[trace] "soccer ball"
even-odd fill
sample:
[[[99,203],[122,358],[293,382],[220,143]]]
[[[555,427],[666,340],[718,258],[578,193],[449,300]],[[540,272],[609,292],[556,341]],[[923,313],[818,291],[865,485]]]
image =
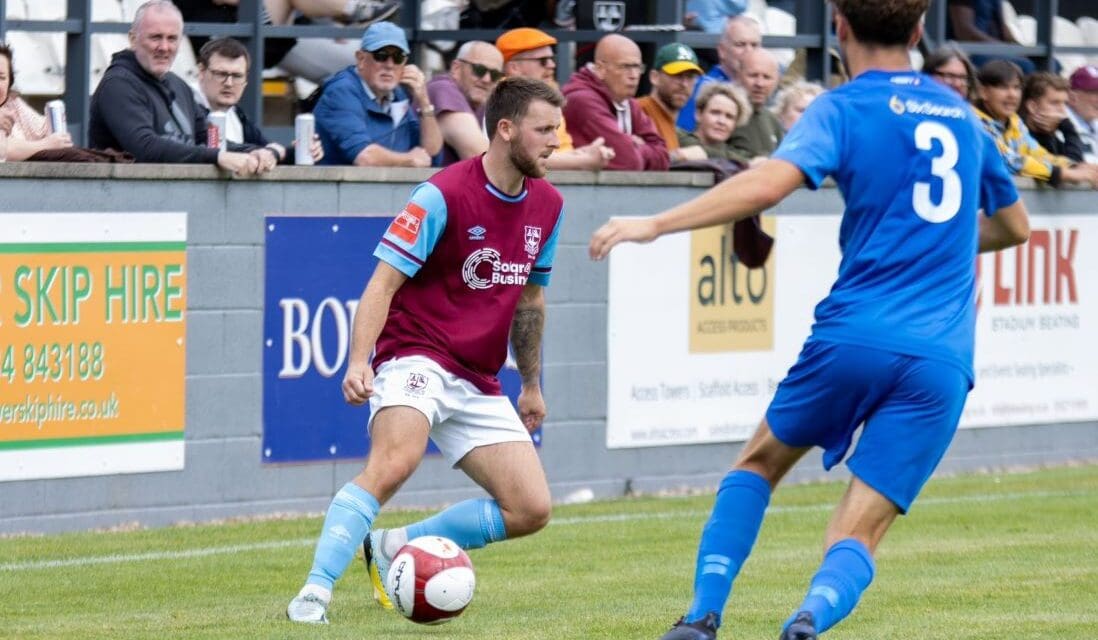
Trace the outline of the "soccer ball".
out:
[[[423,536],[410,541],[398,551],[391,564],[386,580],[386,588],[396,609],[409,620],[422,624],[441,624],[460,615],[472,600],[475,587],[475,576],[470,558],[454,541],[438,536]]]

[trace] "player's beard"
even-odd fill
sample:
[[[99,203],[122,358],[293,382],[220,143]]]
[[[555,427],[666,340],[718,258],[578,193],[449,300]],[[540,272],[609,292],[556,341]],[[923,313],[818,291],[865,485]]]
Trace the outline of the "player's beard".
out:
[[[526,152],[523,145],[523,137],[520,133],[516,138],[512,140],[509,146],[509,159],[513,166],[526,177],[537,178],[543,178],[546,174],[545,166],[538,164],[538,158]]]

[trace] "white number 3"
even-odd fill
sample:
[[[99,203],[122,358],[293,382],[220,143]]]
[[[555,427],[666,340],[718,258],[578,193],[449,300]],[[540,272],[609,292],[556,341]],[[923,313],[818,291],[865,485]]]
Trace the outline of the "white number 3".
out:
[[[913,206],[916,213],[925,220],[932,223],[942,223],[954,217],[960,209],[962,197],[962,184],[959,176],[954,170],[958,160],[958,145],[955,137],[951,130],[938,122],[924,121],[917,126],[914,133],[916,147],[923,151],[933,151],[933,141],[937,140],[941,145],[941,154],[931,159],[931,175],[941,180],[942,185],[940,202],[934,203],[931,198],[931,182],[915,182],[913,189]]]

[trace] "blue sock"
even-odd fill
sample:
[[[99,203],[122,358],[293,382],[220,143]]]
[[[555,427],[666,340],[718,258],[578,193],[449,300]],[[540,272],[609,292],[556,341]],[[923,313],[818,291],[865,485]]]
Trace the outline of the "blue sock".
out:
[[[496,501],[491,499],[471,499],[453,505],[431,517],[406,527],[407,539],[411,540],[424,535],[436,535],[451,539],[464,549],[476,549],[507,538],[502,513]]]
[[[332,590],[334,583],[343,573],[353,558],[356,551],[362,544],[380,508],[378,501],[368,492],[353,483],[347,483],[334,497],[329,507],[315,552],[313,565],[306,582]]]
[[[711,515],[703,530],[698,552],[694,586],[694,600],[684,620],[691,622],[703,619],[708,612],[716,612],[719,621],[732,588],[732,583],[750,552],[762,523],[765,510],[769,501],[771,490],[769,483],[759,475],[750,471],[736,470],[727,474],[721,483]]]
[[[808,611],[813,614],[817,632],[821,633],[829,629],[842,620],[853,611],[861,595],[872,581],[875,571],[874,561],[867,547],[856,539],[848,538],[836,543],[827,551],[819,569],[811,581],[808,592],[798,611]],[[783,625],[789,626],[796,614]]]

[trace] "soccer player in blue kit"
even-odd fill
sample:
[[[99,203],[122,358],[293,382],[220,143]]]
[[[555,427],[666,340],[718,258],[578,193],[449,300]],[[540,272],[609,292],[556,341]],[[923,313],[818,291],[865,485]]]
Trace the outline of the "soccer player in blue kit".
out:
[[[662,640],[710,640],[715,638],[732,583],[754,545],[773,487],[812,446],[823,448],[827,469],[844,459],[856,429],[864,423],[858,444],[846,462],[853,477],[827,528],[824,557],[804,600],[782,626],[780,640],[812,640],[850,614],[875,575],[874,551],[897,514],[905,513],[949,446],[972,383],[977,251],[996,250],[1024,242],[1029,234],[1027,213],[996,147],[968,106],[947,88],[910,69],[908,50],[919,40],[929,0],[834,0],[837,37],[854,80],[814,101],[769,161],[719,184],[695,199],[650,217],[613,219],[595,232],[590,243],[590,256],[602,260],[618,242],[647,242],[669,233],[743,219],[771,207],[803,184],[815,190],[828,175],[835,179],[846,203],[839,238],[842,256],[837,279],[828,296],[816,307],[814,325],[798,359],[779,386],[762,422],[721,484],[699,544],[692,605]]]

